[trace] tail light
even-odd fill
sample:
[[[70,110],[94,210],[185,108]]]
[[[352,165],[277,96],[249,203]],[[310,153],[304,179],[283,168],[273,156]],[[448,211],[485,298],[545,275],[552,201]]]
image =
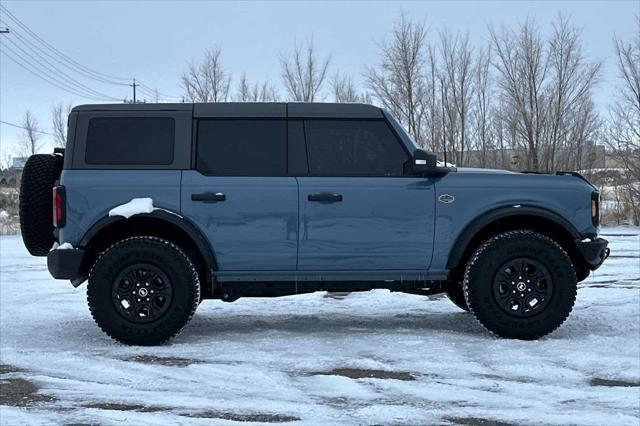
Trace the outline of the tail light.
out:
[[[65,225],[66,217],[65,189],[64,186],[55,186],[53,189],[53,223],[54,227],[62,227]]]
[[[594,226],[599,226],[600,220],[600,210],[599,206],[600,202],[600,197],[598,192],[593,192],[591,196],[591,212],[592,222]]]

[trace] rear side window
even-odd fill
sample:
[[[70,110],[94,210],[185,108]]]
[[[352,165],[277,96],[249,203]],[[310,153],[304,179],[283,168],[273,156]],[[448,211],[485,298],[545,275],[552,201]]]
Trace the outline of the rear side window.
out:
[[[408,157],[400,143],[384,121],[380,120],[307,120],[305,124],[309,169],[310,175],[341,176],[402,176],[405,163]]]
[[[280,176],[287,174],[287,156],[286,133],[287,129],[285,120],[251,120],[247,119],[223,120],[200,120],[198,124],[197,141],[197,168],[201,173],[211,175],[271,176]]]
[[[105,117],[101,118],[91,118],[88,125],[85,159],[87,164],[100,165],[168,165],[173,162],[175,135],[175,123],[173,118],[165,117]]]

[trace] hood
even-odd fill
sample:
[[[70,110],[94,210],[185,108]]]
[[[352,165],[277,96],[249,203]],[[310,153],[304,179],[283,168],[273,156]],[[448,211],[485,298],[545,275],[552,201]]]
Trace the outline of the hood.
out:
[[[574,177],[585,183],[594,190],[599,190],[592,183],[577,172],[556,172],[555,174],[527,172],[518,172],[506,170],[464,167],[455,168],[457,173],[466,174],[475,174],[488,176],[505,175],[509,175],[513,176],[516,175],[529,180],[548,183],[550,179],[557,179],[558,182],[567,182],[566,177]]]
[[[478,168],[462,167],[458,167],[456,172],[463,173],[467,173],[490,174],[518,174],[520,173],[507,170],[492,169]]]

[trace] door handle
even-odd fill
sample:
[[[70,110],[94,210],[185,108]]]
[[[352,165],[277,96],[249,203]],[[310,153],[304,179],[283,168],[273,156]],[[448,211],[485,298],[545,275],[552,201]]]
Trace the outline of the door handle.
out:
[[[191,197],[192,201],[213,202],[225,201],[226,197],[224,193],[223,193],[217,192],[219,193],[206,193],[192,194]]]
[[[341,194],[323,193],[320,193],[316,194],[309,194],[308,197],[308,201],[317,202],[340,202],[344,199],[343,198]]]

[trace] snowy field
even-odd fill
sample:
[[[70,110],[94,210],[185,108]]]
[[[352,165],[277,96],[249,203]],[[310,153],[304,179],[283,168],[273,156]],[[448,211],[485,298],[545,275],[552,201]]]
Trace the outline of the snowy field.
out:
[[[52,280],[47,273],[45,259],[29,257],[19,237],[0,237],[0,424],[94,424],[163,425],[238,424],[242,422],[323,425],[350,424],[378,425],[453,424],[468,425],[555,424],[640,425],[640,240],[638,228],[607,228],[602,231],[611,242],[612,257],[579,288],[577,304],[567,322],[555,333],[537,342],[507,341],[492,336],[442,296],[425,297],[380,291],[354,294],[343,300],[325,299],[321,293],[272,299],[242,299],[232,304],[205,300],[190,325],[170,344],[153,348],[125,347],[110,340],[93,323],[86,304],[85,285],[75,290],[68,282]]]

